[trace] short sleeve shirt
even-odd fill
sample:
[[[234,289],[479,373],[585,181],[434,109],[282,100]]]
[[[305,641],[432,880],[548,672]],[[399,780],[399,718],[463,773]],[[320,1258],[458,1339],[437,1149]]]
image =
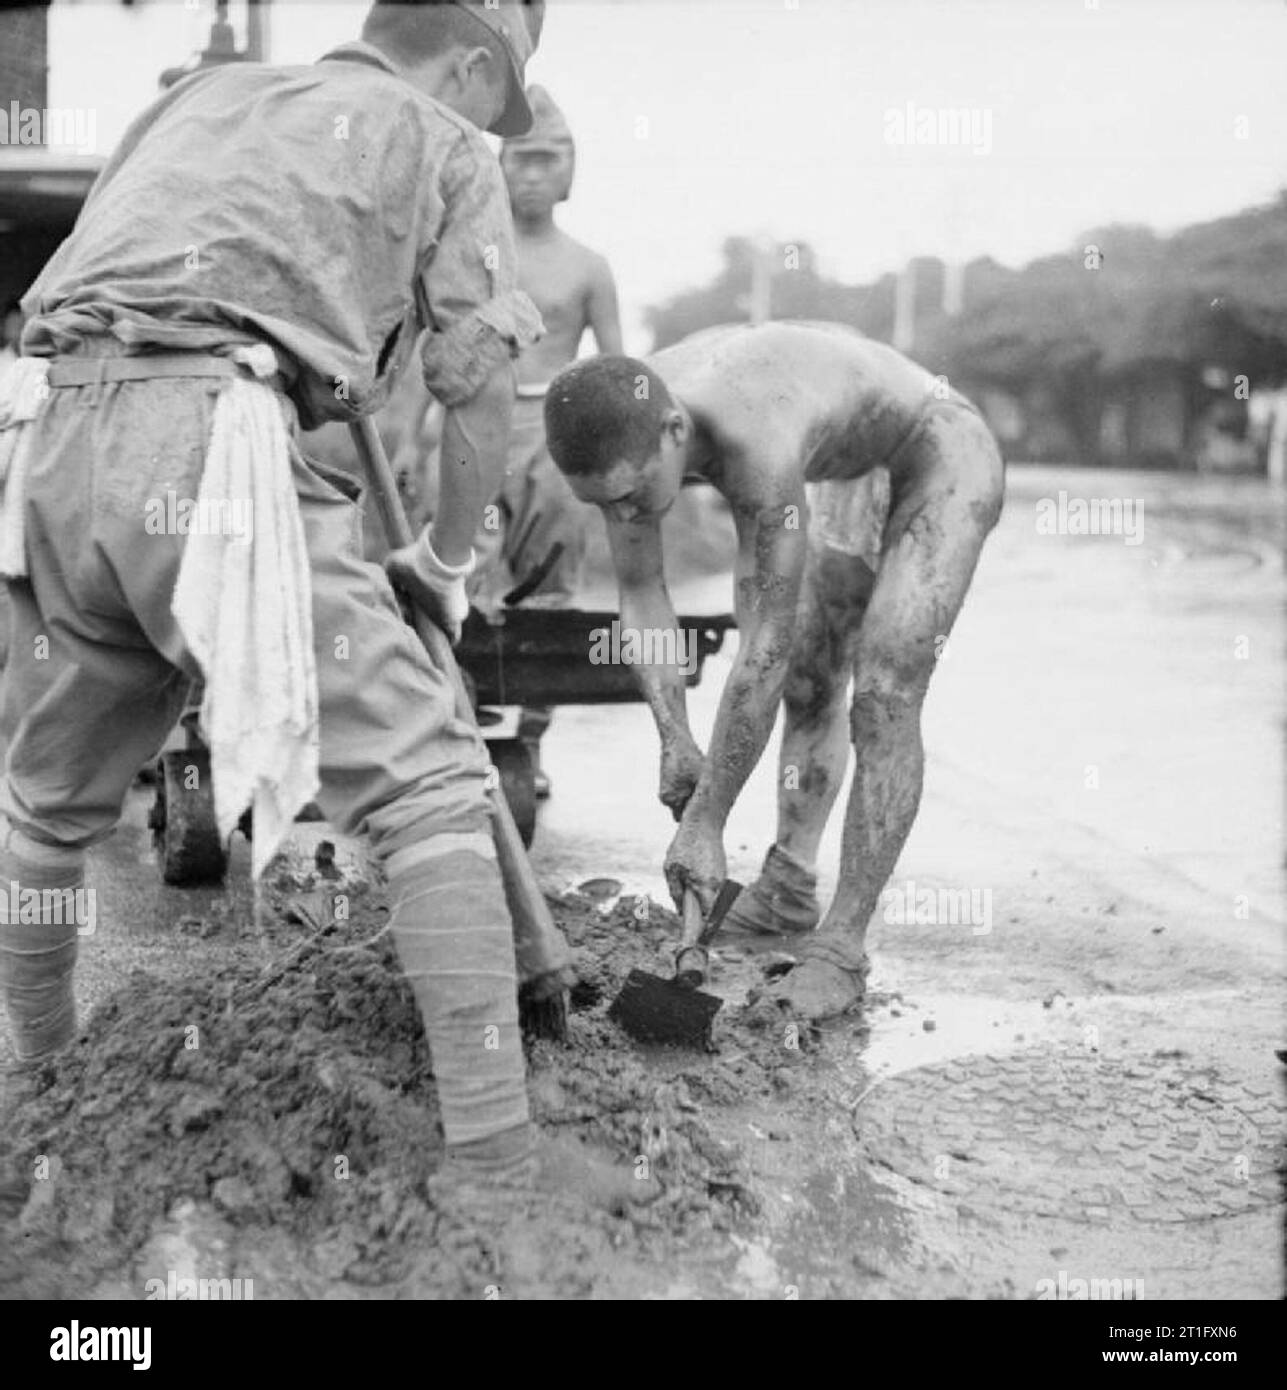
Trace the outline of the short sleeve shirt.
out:
[[[135,120],[94,185],[75,227],[23,300],[25,353],[53,356],[84,336],[107,333],[138,349],[217,351],[242,343],[267,342],[279,352],[304,427],[361,416],[379,407],[422,331],[421,368],[427,388],[448,406],[470,400],[499,361],[535,341],[542,327],[532,302],[517,289],[516,255],[507,194],[497,159],[476,127],[402,78],[387,57],[371,45],[353,42],[305,68],[236,63],[186,78]]]

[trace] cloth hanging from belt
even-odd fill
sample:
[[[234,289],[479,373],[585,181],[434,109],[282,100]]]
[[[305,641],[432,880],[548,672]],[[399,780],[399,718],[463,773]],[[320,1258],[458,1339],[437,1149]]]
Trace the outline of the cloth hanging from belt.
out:
[[[35,418],[49,394],[48,376],[49,360],[19,357],[0,377],[0,576],[21,578],[27,575],[24,519],[25,484],[31,433],[23,427]]]
[[[94,358],[18,359],[0,381],[0,573],[17,578],[27,573],[24,526],[26,476],[34,432],[26,430],[55,389],[91,384],[162,377],[227,377],[215,406],[211,435],[171,605],[185,642],[205,677],[200,726],[210,749],[216,818],[221,836],[229,837],[247,806],[253,806],[252,871],[257,877],[276,851],[298,812],[318,791],[319,718],[308,551],[292,475],[290,446],[281,397],[269,382],[280,383],[276,356],[267,344],[235,347],[227,357],[188,353]]]

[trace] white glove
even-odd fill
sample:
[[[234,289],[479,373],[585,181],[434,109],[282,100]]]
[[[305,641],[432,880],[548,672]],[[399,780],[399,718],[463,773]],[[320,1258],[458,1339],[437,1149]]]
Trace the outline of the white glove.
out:
[[[474,572],[477,557],[472,547],[467,561],[457,567],[444,564],[434,552],[427,527],[411,545],[393,551],[386,557],[385,566],[392,580],[446,632],[453,645],[457,643],[470,606],[466,593],[466,580]]]

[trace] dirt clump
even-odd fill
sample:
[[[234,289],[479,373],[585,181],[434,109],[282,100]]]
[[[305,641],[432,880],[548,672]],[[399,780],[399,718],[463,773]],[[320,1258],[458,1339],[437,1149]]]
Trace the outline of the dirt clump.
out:
[[[550,903],[577,952],[581,972],[567,1045],[536,1042],[528,1050],[533,1113],[547,1141],[572,1144],[641,1184],[639,1201],[595,1201],[595,1193],[503,1193],[493,1202],[461,1203],[438,1176],[443,1150],[431,1062],[412,996],[384,931],[388,912],[379,885],[347,885],[346,915],[316,909],[336,885],[294,878],[268,893],[259,931],[221,935],[221,967],[197,979],[136,973],[94,1012],[76,1044],[57,1061],[9,1085],[0,1150],[8,1202],[0,1202],[0,1294],[7,1297],[144,1296],[172,1274],[254,1280],[254,1296],[576,1297],[641,1291],[681,1246],[688,1254],[753,1218],[759,1204],[742,1154],[717,1113],[755,1094],[775,1096],[785,1057],[777,1040],[751,1030],[727,1035],[722,1057],[634,1047],[605,1016],[630,967],[665,969],[662,947],[678,933],[673,915],[642,898],[601,901],[573,894]]]

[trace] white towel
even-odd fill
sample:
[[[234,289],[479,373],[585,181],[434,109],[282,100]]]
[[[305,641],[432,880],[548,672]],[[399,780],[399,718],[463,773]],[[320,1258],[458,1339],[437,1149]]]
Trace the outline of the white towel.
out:
[[[50,359],[19,357],[0,376],[0,575],[15,578],[27,576],[24,515],[25,483],[31,434],[23,427],[35,418],[41,405],[51,393],[47,380]]]
[[[289,441],[278,395],[264,382],[237,378],[220,392],[196,508],[197,518],[250,519],[250,526],[197,526],[188,536],[171,609],[206,681],[200,723],[210,749],[216,818],[221,836],[230,837],[245,807],[253,805],[252,873],[258,878],[286,835],[297,813],[318,791],[319,718],[308,553],[291,470]],[[277,367],[270,348],[259,345],[230,354],[262,378]]]

